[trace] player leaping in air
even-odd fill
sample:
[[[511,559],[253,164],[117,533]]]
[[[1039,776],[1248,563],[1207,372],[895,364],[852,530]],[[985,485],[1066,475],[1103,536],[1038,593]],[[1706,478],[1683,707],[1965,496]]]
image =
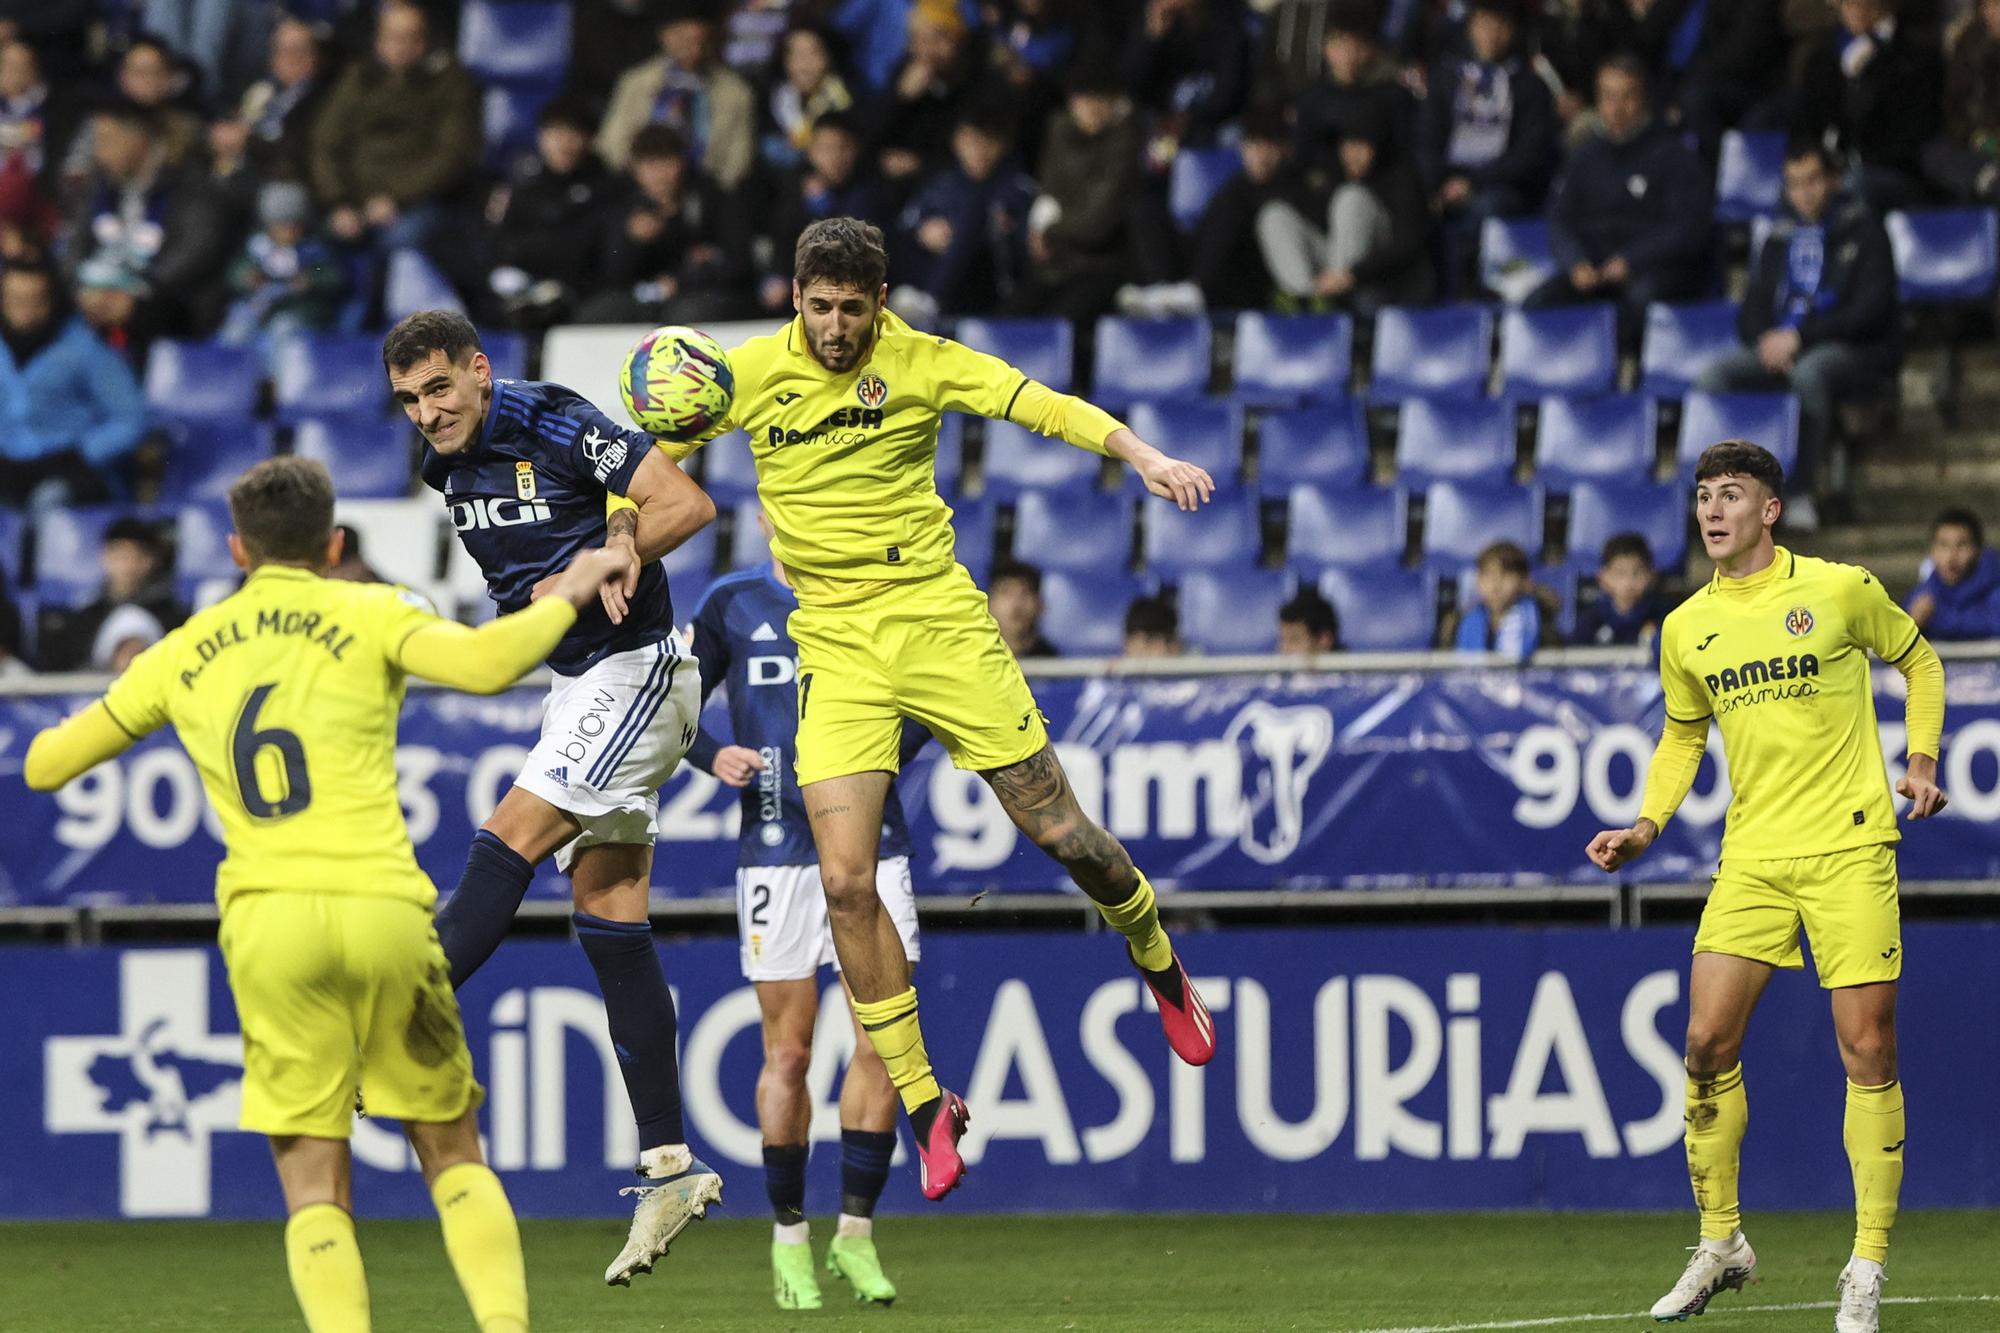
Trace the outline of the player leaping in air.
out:
[[[1589,859],[1609,873],[1645,852],[1692,786],[1712,718],[1720,725],[1732,790],[1718,869],[1695,937],[1686,1050],[1686,1152],[1702,1236],[1679,1281],[1651,1310],[1663,1322],[1701,1314],[1715,1294],[1753,1279],[1757,1260],[1740,1227],[1738,1175],[1748,1107],[1739,1052],[1753,1010],[1774,969],[1802,967],[1798,935],[1803,925],[1821,986],[1829,991],[1839,1050],[1847,1075],[1844,1136],[1856,1198],[1857,1226],[1852,1257],[1839,1276],[1836,1333],[1876,1333],[1889,1231],[1895,1219],[1904,1163],[1905,1113],[1896,1060],[1895,999],[1902,963],[1895,845],[1900,838],[1873,705],[1868,652],[1894,665],[1907,681],[1907,764],[1895,791],[1910,801],[1910,819],[1933,817],[1947,802],[1935,779],[1944,713],[1944,668],[1916,625],[1866,569],[1796,555],[1773,542],[1784,478],[1778,460],[1758,445],[1733,440],[1709,448],[1697,462],[1695,514],[1716,572],[1710,583],[1669,615],[1662,626],[1660,667],[1667,723],[1648,770],[1639,820],[1629,829],[1602,831],[1588,845]]]
[[[402,1120],[441,1218],[448,1255],[483,1333],[527,1333],[527,1290],[517,1224],[499,1179],[483,1164],[476,1113],[481,1095],[430,912],[437,892],[416,862],[398,798],[394,761],[397,719],[408,674],[483,694],[502,690],[539,662],[626,568],[624,556],[596,549],[576,555],[539,604],[473,629],[438,618],[421,598],[389,585],[340,582],[321,577],[340,557],[332,480],[319,462],[283,457],[255,465],[230,488],[231,553],[249,575],[243,587],[143,652],[98,702],[35,738],[24,761],[29,786],[51,791],[170,724],[195,762],[227,847],[216,881],[222,947],[243,1033],[242,1128],[269,1135],[289,1218],[284,1242],[292,1284],[309,1327],[319,1333],[366,1333],[370,1301],[353,1219],[349,1141],[357,1085],[376,1111]]]
[[[596,974],[639,1134],[639,1196],[628,1241],[604,1275],[614,1285],[651,1268],[682,1229],[720,1197],[720,1178],[686,1147],[677,1064],[675,1010],[649,924],[650,874],[658,794],[693,738],[698,702],[697,668],[675,632],[667,578],[657,564],[640,562],[632,544],[636,522],[644,517],[658,554],[673,549],[713,518],[714,504],[644,434],[617,425],[562,385],[495,380],[473,326],[460,314],[433,310],[406,317],[386,338],[382,355],[394,396],[427,441],[421,476],[443,495],[454,526],[502,613],[528,606],[580,548],[603,547],[623,554],[626,574],[580,616],[547,658],[553,675],[538,742],[506,795],[474,839],[461,881],[437,917],[454,987],[463,983],[504,939],[537,865],[552,854],[572,881],[575,932]],[[628,507],[607,517],[610,495],[623,497]]]
[[[1119,842],[1083,812],[1051,747],[1042,715],[979,590],[955,557],[950,511],[935,489],[935,448],[941,413],[954,410],[1009,420],[1132,465],[1152,493],[1192,510],[1209,499],[1214,483],[1202,468],[1167,457],[1102,410],[1039,384],[998,359],[911,328],[884,307],[887,259],[880,230],[853,218],[830,218],[809,225],[796,244],[793,323],[728,354],[736,391],[727,426],[748,431],[773,544],[800,603],[788,624],[799,651],[797,777],[806,801],[839,962],[858,1017],[888,1069],[913,1125],[925,1196],[939,1200],[965,1172],[957,1146],[968,1119],[966,1106],[935,1079],[919,1026],[917,997],[899,936],[877,893],[877,860],[885,801],[898,766],[903,718],[921,723],[943,743],[957,767],[981,773],[1020,829],[1061,864],[1124,940],[1158,1002],[1169,1044],[1189,1064],[1208,1062],[1215,1049],[1213,1024],[1160,923],[1153,888]],[[653,553],[652,523],[641,517],[640,550]],[[694,444],[663,446],[683,458]]]

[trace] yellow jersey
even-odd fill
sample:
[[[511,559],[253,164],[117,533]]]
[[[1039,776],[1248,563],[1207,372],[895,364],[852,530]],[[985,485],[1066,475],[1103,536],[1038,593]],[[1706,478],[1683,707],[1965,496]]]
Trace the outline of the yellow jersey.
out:
[[[1680,723],[1698,723],[1712,715],[1721,729],[1732,791],[1721,852],[1723,859],[1792,859],[1900,840],[1875,713],[1868,652],[1894,664],[1916,648],[1923,636],[1911,617],[1891,600],[1877,578],[1860,567],[1800,556],[1778,546],[1772,565],[1745,579],[1715,578],[1667,616],[1661,628],[1661,676],[1667,716]]]
[[[762,504],[775,532],[773,553],[788,569],[807,576],[797,587],[802,601],[822,600],[817,580],[906,580],[939,574],[955,563],[951,511],[935,489],[935,458],[940,416],[953,410],[1009,421],[1100,454],[1121,422],[1081,399],[1054,392],[1003,361],[942,337],[916,331],[885,308],[878,317],[872,351],[857,368],[837,375],[820,364],[808,349],[802,318],[727,353],[735,384],[734,403],[719,432],[738,428],[748,432]],[[698,447],[698,443],[662,443],[677,462]]]

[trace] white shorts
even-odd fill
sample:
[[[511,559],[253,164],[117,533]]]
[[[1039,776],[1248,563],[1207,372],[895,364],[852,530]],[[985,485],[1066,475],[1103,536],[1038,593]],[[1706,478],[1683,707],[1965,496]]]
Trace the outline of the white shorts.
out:
[[[819,867],[815,864],[740,868],[737,873],[740,956],[743,975],[753,982],[798,980],[813,977],[822,965],[837,964]],[[920,959],[920,943],[909,858],[895,857],[878,861],[877,893],[894,922],[908,960],[913,964]]]
[[[540,738],[514,783],[578,818],[583,831],[555,853],[558,869],[567,873],[577,851],[598,844],[653,844],[660,790],[692,743],[700,703],[699,666],[675,633],[661,643],[608,656],[575,677],[556,675],[544,700]]]

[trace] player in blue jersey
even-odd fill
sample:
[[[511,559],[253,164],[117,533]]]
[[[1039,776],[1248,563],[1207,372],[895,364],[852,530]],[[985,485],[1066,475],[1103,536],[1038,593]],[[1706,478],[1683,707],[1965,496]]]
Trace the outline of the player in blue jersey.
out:
[[[688,761],[743,791],[737,887],[742,969],[760,1000],[765,1060],[756,1091],[768,1193],[775,1217],[772,1248],[773,1291],[780,1309],[813,1309],[821,1305],[803,1204],[812,1102],[806,1085],[819,999],[816,976],[821,966],[837,961],[810,823],[794,773],[797,732],[796,648],[785,626],[799,603],[777,561],[726,576],[709,589],[694,617],[693,636],[704,697],[725,685],[734,743],[725,745],[699,730]],[[842,1205],[826,1268],[849,1282],[857,1299],[889,1305],[897,1291],[883,1272],[873,1241],[872,1218],[895,1150],[898,1095],[881,1058],[857,1026],[856,1050],[841,1091]],[[876,888],[912,966],[920,956],[907,824],[892,787],[886,801]],[[931,739],[921,725],[905,723],[901,756],[906,759]]]
[[[457,986],[474,972],[505,936],[537,864],[552,854],[572,882],[575,932],[596,973],[637,1126],[640,1151],[638,1201],[628,1241],[604,1277],[621,1286],[661,1258],[676,1235],[720,1197],[720,1179],[686,1147],[677,1065],[675,1011],[649,922],[650,876],[658,793],[695,735],[699,674],[675,631],[668,579],[657,564],[642,565],[633,542],[638,516],[666,525],[675,547],[714,518],[713,501],[641,433],[622,427],[559,384],[495,380],[472,324],[459,314],[433,310],[406,317],[384,340],[384,362],[395,398],[425,438],[422,479],[443,495],[459,539],[480,567],[499,611],[514,612],[539,597],[579,550],[599,547],[627,552],[627,574],[578,620],[547,659],[554,678],[543,706],[541,737],[506,795],[474,839],[463,877],[437,916],[438,933]],[[639,507],[607,520],[608,494],[624,495]]]

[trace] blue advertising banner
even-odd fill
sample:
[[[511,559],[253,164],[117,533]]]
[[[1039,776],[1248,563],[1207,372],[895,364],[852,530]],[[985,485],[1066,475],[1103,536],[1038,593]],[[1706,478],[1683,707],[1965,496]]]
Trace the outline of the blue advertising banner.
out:
[[[1036,688],[1077,795],[1162,886],[1205,889],[1529,884],[1596,880],[1582,850],[1597,829],[1631,822],[1660,720],[1657,680],[1649,670],[1541,669],[1043,680]],[[193,767],[168,733],[156,736],[53,796],[29,793],[16,777],[29,738],[83,701],[71,697],[0,697],[0,828],[0,903],[207,901],[220,847]],[[424,867],[442,887],[455,885],[469,841],[523,763],[539,726],[539,693],[524,688],[488,700],[428,690],[411,694],[397,758],[407,822]],[[1022,838],[977,775],[955,771],[933,744],[907,769],[898,786],[911,815],[920,892],[1066,888],[1061,872]],[[1912,829],[1901,859],[1905,879],[1985,879],[2000,869],[2000,663],[1952,663],[1943,778],[1953,802],[1943,819]],[[732,892],[739,794],[685,767],[663,790],[655,880],[659,891],[676,897]],[[1718,732],[1692,795],[1655,849],[1628,872],[1635,881],[1695,881],[1712,871],[1728,797]],[[1886,667],[1875,674],[1882,739],[1895,778],[1903,745],[1901,678]],[[567,889],[545,865],[534,892],[566,899]],[[727,715],[712,707],[708,724],[726,738]]]
[[[1216,1018],[1221,1050],[1204,1070],[1174,1062],[1113,937],[995,934],[932,935],[920,969],[928,1043],[941,1075],[971,1103],[970,1176],[949,1210],[1190,1210],[1683,1209],[1691,1206],[1681,1148],[1688,930],[1405,928],[1198,932],[1180,943]],[[10,997],[0,1062],[0,1217],[274,1217],[279,1199],[265,1144],[235,1129],[242,1068],[236,1022],[220,957],[209,947],[74,950],[36,945],[0,952]],[[527,1215],[616,1217],[636,1154],[636,1137],[587,963],[569,943],[508,943],[460,994],[486,1101],[482,1114],[489,1155]],[[2000,925],[1910,924],[1899,1018],[1910,1144],[1903,1202],[1910,1206],[2000,1206],[2000,1144],[1988,1129],[2000,1092],[2000,1029],[1984,1021]],[[1743,1053],[1752,1107],[1741,1189],[1750,1209],[1850,1207],[1849,1170],[1840,1141],[1845,1086],[1825,997],[1805,975],[1773,982]],[[663,950],[679,999],[687,1123],[698,1150],[724,1173],[730,1208],[762,1214],[754,1088],[760,1057],[756,996],[738,975],[733,942],[708,939]],[[431,1208],[395,1124],[356,1122],[357,1197],[370,1215],[428,1216]],[[853,1037],[838,1010],[820,1024],[810,1077],[816,1154],[809,1174],[814,1212],[836,1206],[838,1076]],[[885,1209],[924,1210],[908,1155],[900,1153]]]

